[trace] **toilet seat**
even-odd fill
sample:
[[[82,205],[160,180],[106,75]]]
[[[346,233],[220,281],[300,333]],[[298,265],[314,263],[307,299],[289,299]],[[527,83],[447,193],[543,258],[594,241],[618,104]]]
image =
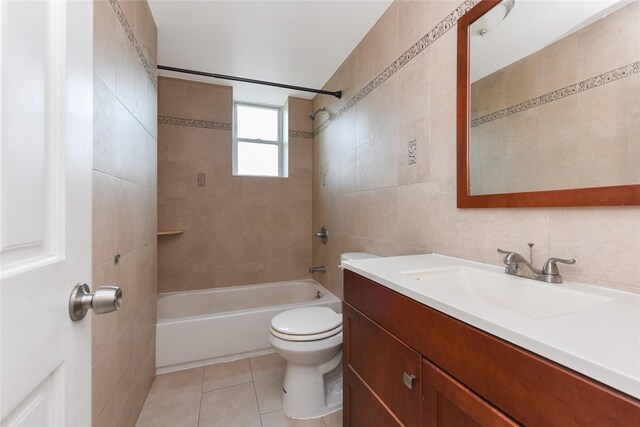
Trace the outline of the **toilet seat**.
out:
[[[281,339],[289,341],[312,341],[324,339],[336,335],[342,331],[342,315],[335,312],[329,308],[325,307],[304,307],[283,312],[275,316],[271,322],[271,334]]]
[[[342,332],[342,324],[336,328],[319,334],[301,335],[287,334],[279,332],[272,327],[270,329],[272,335],[286,341],[315,341],[328,338],[333,336]]]

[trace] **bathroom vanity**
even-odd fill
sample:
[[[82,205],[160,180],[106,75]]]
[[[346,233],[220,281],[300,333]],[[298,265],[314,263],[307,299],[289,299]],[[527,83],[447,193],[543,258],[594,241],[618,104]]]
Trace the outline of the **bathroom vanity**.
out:
[[[622,292],[574,284],[552,285],[519,278],[508,278],[501,284],[503,275],[499,268],[437,255],[420,255],[344,263],[344,426],[513,426],[640,426],[640,338],[639,331],[640,297]],[[577,305],[561,304],[555,307],[547,301],[538,307],[525,301],[518,305],[517,297],[541,300],[546,289],[552,292],[568,292],[565,297],[580,301]],[[497,295],[492,296],[473,283],[475,277],[496,289]],[[513,292],[503,289],[502,285],[513,286]],[[622,332],[615,329],[628,321]],[[563,294],[559,293],[551,296],[562,300]],[[456,276],[467,283],[456,284]]]

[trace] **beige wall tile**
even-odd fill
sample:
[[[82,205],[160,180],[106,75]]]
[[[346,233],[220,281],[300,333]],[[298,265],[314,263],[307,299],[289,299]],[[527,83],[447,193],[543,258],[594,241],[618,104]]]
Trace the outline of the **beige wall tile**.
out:
[[[94,17],[94,48],[93,63],[94,71],[111,90],[115,92],[116,86],[116,67],[117,53],[116,32],[117,20],[112,8],[108,0],[95,0],[93,9]]]
[[[578,140],[593,138],[603,138],[612,135],[619,135],[628,131],[630,122],[628,89],[629,91],[629,79],[621,79],[577,94],[578,112]]]
[[[395,130],[373,140],[374,149],[373,158],[373,169],[374,175],[373,184],[375,188],[380,188],[397,186],[398,182],[398,132]]]
[[[472,114],[472,118],[480,117],[507,107],[505,80],[505,72],[503,68],[473,83],[471,87],[471,92],[470,101]]]
[[[293,97],[288,97],[289,109],[288,119],[289,129],[307,132],[312,132],[312,120],[308,117],[312,112],[312,100]]]
[[[232,109],[233,105],[232,90],[231,86],[224,86],[214,85],[196,82],[190,82],[187,86],[186,100],[187,108],[186,114],[188,118],[226,123],[231,123],[232,119]]]
[[[161,124],[159,125],[158,140],[158,161],[166,160],[183,161],[188,160],[187,154],[188,152],[188,143],[187,134],[188,128],[180,126],[176,126]]]
[[[533,54],[507,67],[505,71],[505,99],[508,106],[514,105],[540,95],[542,93],[539,87],[538,70],[539,54]]]
[[[116,31],[117,48],[118,54],[116,64],[116,94],[120,100],[130,111],[134,111],[135,103],[135,80],[136,68],[140,63],[132,45],[123,28],[118,24]]]
[[[399,47],[401,52],[405,51],[431,30],[431,13],[433,6],[431,1],[401,1],[397,2],[399,26]]]
[[[165,116],[187,118],[187,92],[188,82],[185,80],[163,77],[158,77],[158,115]]]
[[[356,190],[359,191],[366,190],[374,188],[374,178],[375,174],[374,167],[374,154],[375,150],[373,142],[362,145],[356,149]]]
[[[94,84],[93,89],[94,93],[93,130],[93,169],[109,174],[115,175],[118,155],[117,150],[117,129],[114,125],[118,117],[118,100],[100,78],[94,75]]]
[[[149,126],[147,117],[151,115],[150,106],[148,101],[149,95],[148,91],[152,90],[155,92],[149,84],[149,79],[146,70],[142,67],[135,67],[134,86],[134,104],[133,111],[135,115],[144,125]]]
[[[158,191],[161,197],[178,197],[187,194],[188,164],[187,162],[179,161],[158,161]]]
[[[136,212],[136,188],[133,184],[123,181],[118,181],[116,185],[116,248],[119,254],[125,254],[135,250]]]
[[[623,185],[629,183],[631,179],[630,176],[638,167],[638,163],[631,163],[632,159],[629,156],[629,148],[632,141],[628,135],[618,136],[612,135],[607,137],[601,138],[584,140],[579,144],[577,152],[578,184],[579,187],[595,187],[615,185]]]
[[[589,282],[596,280],[605,280],[615,283],[626,284],[638,287],[640,283],[640,265],[638,261],[640,254],[640,217],[637,207],[629,208],[595,208],[587,210],[577,208],[552,210],[550,214],[549,240],[549,251],[554,257],[565,258],[575,258],[578,262],[574,265],[563,265],[561,269],[563,275],[567,278]]]
[[[534,155],[538,148],[538,117],[539,111],[536,107],[516,114],[511,115],[503,119],[488,123],[490,127],[497,122],[506,121],[506,154],[511,157]],[[504,152],[493,151],[493,155],[505,154]]]
[[[93,174],[93,194],[92,209],[93,213],[92,230],[92,250],[93,266],[95,267],[108,261],[113,260],[117,250],[116,235],[118,188],[118,181],[110,176],[94,171]]]
[[[565,87],[578,81],[578,74],[576,65],[578,62],[578,36],[574,34],[564,38],[541,51],[538,59],[539,75],[540,84],[538,90],[542,93],[550,92]]]
[[[578,76],[580,80],[596,76],[627,64],[633,60],[632,49],[630,38],[630,7],[624,7],[577,32],[578,48]]]

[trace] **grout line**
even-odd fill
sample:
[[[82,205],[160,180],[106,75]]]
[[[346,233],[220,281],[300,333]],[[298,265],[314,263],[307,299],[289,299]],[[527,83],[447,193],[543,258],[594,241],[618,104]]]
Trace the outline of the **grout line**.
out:
[[[126,105],[124,103],[118,96],[114,91],[114,89],[109,86],[104,80],[100,74],[93,70],[93,76],[99,79],[102,83],[108,90],[113,96],[125,109],[143,128],[147,133],[153,139],[157,142],[157,134],[155,137],[146,126],[146,125],[142,123],[136,114]],[[156,95],[157,93],[157,87],[156,89]],[[156,103],[157,106],[157,100]]]
[[[262,419],[262,415],[264,414],[261,414],[260,407],[257,395],[257,390],[255,384],[255,378],[253,373],[253,369],[251,365],[251,358],[247,358],[249,365],[252,381],[257,408],[258,415],[261,427],[263,426]]]
[[[204,385],[205,367],[202,367],[202,382],[201,389],[199,406],[197,424],[195,424],[199,427],[200,420],[202,407],[202,401],[203,393],[202,391],[204,387]]]
[[[245,384],[253,383],[253,381],[246,381],[244,382],[243,382],[218,388],[208,390],[204,390],[204,385],[203,383],[203,388],[201,392],[201,394],[205,394],[222,390],[226,390],[226,389],[242,385],[247,385]],[[211,365],[206,365],[209,366]]]

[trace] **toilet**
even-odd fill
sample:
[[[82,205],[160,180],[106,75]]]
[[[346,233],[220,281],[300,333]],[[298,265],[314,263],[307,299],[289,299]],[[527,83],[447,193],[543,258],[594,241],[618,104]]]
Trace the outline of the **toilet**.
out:
[[[342,315],[327,307],[316,306],[292,309],[275,315],[271,322],[269,341],[277,353],[287,361],[282,394],[282,411],[291,418],[306,419],[321,417],[342,408]],[[341,261],[371,258],[378,256],[365,253],[349,253],[341,255]]]

